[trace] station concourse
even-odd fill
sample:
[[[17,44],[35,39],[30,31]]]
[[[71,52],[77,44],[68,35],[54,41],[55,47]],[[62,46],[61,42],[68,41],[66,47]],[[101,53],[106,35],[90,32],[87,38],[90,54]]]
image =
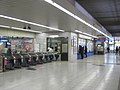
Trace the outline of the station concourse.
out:
[[[120,1],[114,0],[0,0],[0,90],[120,90],[120,31],[119,33],[120,27],[119,23],[120,21],[120,4],[119,6]]]

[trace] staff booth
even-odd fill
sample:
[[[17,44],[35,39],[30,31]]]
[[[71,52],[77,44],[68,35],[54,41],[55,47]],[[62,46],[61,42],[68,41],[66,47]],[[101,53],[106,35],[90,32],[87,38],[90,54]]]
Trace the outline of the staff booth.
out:
[[[58,37],[52,38],[48,37],[47,40],[47,50],[50,46],[51,49],[52,47],[54,52],[58,52],[60,56],[60,60],[63,61],[68,61],[68,38],[62,37]]]

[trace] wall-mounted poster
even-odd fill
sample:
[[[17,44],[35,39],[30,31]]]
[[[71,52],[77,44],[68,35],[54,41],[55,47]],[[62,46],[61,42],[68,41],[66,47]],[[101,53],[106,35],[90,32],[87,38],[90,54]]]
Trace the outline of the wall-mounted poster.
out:
[[[62,44],[62,53],[67,53],[68,51],[68,44]]]
[[[77,37],[73,37],[73,54],[77,53]]]
[[[75,46],[74,45],[74,38],[72,38],[71,41],[71,47]]]
[[[10,40],[11,42],[11,48],[12,50],[23,51],[28,51],[29,52],[35,50],[33,49],[34,45],[33,42],[34,40],[29,38],[21,39],[22,38],[16,39],[18,38],[14,38]]]
[[[33,51],[33,46],[34,48],[33,43],[33,39],[25,39],[23,43],[23,49],[29,52],[32,51]]]

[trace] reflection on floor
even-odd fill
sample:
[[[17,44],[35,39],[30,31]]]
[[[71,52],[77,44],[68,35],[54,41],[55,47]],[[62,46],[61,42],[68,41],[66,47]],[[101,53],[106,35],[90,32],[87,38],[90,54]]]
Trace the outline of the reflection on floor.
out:
[[[0,90],[118,90],[119,84],[120,66],[120,58],[118,55],[112,54],[106,54],[105,56],[101,55],[97,55],[90,57],[87,58],[82,61],[74,62],[76,63],[66,62],[55,62],[37,66],[33,67],[37,70],[33,70],[21,69],[3,73],[0,73]]]

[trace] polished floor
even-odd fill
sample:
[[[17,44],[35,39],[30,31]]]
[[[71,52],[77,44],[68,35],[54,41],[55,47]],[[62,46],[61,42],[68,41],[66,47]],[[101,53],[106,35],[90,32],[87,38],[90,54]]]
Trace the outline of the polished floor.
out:
[[[80,60],[76,62],[54,62],[42,65],[40,65],[33,67],[37,70],[27,70],[26,68],[12,71],[6,72],[4,73],[0,73],[0,90],[119,90],[119,86],[120,70],[120,59],[119,55],[111,54],[110,54],[103,55],[97,55],[89,57],[83,60]]]

